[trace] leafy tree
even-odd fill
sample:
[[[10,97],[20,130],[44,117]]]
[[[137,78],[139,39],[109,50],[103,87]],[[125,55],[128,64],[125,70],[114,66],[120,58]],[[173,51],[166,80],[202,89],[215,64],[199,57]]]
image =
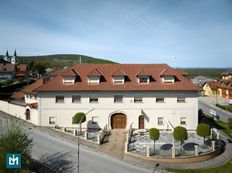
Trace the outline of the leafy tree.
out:
[[[86,114],[82,112],[79,112],[75,114],[73,118],[73,123],[76,124],[74,123],[80,124],[80,133],[81,131],[81,123],[85,122],[86,120]]]
[[[27,170],[29,170],[31,154],[32,144],[33,146],[32,142],[33,142],[31,138],[28,138],[27,134],[20,128],[21,125],[17,122],[13,122],[7,132],[0,135],[0,170],[6,173],[17,172],[24,172]],[[10,169],[6,169],[6,153],[20,153],[21,155],[21,163],[22,169],[18,170]]]
[[[159,139],[160,134],[159,130],[155,128],[151,128],[149,131],[150,139],[154,141],[154,153],[155,151],[155,141]]]
[[[232,118],[229,118],[228,121],[228,125],[231,130],[232,128]]]
[[[174,139],[181,142],[181,151],[182,149],[182,145],[185,139],[186,141],[188,139],[188,135],[187,130],[186,128],[181,126],[178,126],[174,128],[173,135]]]
[[[210,136],[210,126],[204,123],[199,123],[201,124],[198,124],[197,128],[196,132],[197,130],[197,135],[200,135],[198,136],[203,137],[204,144],[205,142],[205,137]]]

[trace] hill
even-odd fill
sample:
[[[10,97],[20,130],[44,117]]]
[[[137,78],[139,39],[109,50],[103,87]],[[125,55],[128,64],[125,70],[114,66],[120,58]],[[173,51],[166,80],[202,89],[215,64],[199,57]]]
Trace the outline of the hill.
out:
[[[71,65],[79,63],[81,57],[81,63],[117,63],[112,61],[96,58],[84,55],[74,54],[53,54],[55,55],[51,55],[33,56],[17,56],[19,57],[19,61],[20,63],[24,63],[29,65],[30,63],[37,64],[41,64],[47,67],[52,68],[61,68],[65,66],[71,66]],[[2,54],[0,57],[3,57]]]

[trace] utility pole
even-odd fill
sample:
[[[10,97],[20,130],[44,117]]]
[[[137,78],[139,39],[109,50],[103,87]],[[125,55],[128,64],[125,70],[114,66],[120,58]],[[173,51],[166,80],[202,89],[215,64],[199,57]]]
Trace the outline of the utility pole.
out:
[[[77,133],[78,141],[78,146],[77,157],[78,161],[77,166],[77,173],[80,173],[80,169],[79,171],[80,165],[80,159],[79,161],[80,155],[80,149],[79,151],[80,145],[79,139],[80,135],[80,134],[77,130],[78,134]],[[96,108],[92,108],[92,109],[88,111],[85,115],[85,116],[83,116],[79,122],[80,122],[80,125],[81,125],[82,120],[83,122],[83,118],[85,118],[88,113],[89,113],[95,109]]]

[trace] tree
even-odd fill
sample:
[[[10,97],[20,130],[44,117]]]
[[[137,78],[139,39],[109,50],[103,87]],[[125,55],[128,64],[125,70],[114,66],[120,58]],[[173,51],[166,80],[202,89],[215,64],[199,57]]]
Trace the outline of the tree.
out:
[[[160,134],[158,129],[154,128],[151,128],[149,131],[150,139],[154,141],[154,154],[155,152],[155,141],[159,139]]]
[[[231,130],[232,128],[232,118],[229,118],[228,121],[228,125]]]
[[[174,139],[181,142],[181,151],[182,149],[182,145],[185,139],[186,141],[188,139],[188,135],[187,130],[186,128],[181,126],[178,126],[174,128],[173,135]]]
[[[197,128],[196,132],[197,130],[197,135],[201,137],[203,137],[203,141],[205,144],[205,137],[210,136],[210,126],[204,123],[199,123],[201,124],[198,124]]]
[[[29,170],[30,163],[31,157],[31,151],[33,143],[32,139],[27,137],[27,135],[21,127],[23,127],[17,122],[13,122],[9,128],[6,133],[1,134],[0,139],[0,170],[6,173],[15,172],[13,169],[6,169],[6,153],[20,153],[21,155],[21,164],[22,168],[17,172],[22,172],[28,170]]]
[[[80,124],[80,133],[81,131],[81,123],[85,122],[86,120],[86,114],[82,112],[79,112],[75,114],[73,118],[73,123],[76,124],[74,123]]]

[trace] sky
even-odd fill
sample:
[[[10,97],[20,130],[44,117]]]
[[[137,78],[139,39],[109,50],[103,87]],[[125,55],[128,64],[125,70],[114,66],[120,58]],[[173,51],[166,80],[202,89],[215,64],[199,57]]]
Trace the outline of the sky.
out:
[[[57,54],[82,54],[99,58],[107,59],[121,63],[166,63],[174,67],[232,67],[232,0],[0,0],[0,54],[5,54],[7,49],[11,56],[16,48],[18,56]]]

